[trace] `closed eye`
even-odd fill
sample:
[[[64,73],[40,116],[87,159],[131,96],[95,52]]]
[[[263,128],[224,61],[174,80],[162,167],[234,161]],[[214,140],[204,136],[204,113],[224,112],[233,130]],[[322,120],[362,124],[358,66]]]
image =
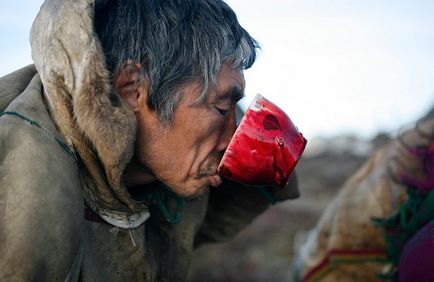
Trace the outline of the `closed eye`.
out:
[[[220,115],[225,116],[229,113],[229,110],[224,109],[217,107],[215,107],[220,114]]]

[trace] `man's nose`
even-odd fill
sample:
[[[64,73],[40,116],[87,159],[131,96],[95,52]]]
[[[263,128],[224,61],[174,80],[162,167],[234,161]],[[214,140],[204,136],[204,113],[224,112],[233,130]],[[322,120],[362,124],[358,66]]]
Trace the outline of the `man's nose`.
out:
[[[226,149],[229,144],[236,129],[237,128],[236,123],[235,109],[231,111],[231,112],[227,118],[227,121],[226,121],[216,149],[218,152],[222,152]]]

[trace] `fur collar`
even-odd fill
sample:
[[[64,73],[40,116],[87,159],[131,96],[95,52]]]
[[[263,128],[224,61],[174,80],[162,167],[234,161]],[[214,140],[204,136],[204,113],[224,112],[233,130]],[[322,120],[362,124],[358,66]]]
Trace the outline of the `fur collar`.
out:
[[[46,0],[32,26],[31,35],[32,56],[43,84],[50,111],[57,126],[67,141],[75,150],[79,157],[83,182],[83,193],[86,203],[105,220],[113,225],[125,228],[133,228],[143,223],[149,216],[147,207],[133,200],[127,190],[121,178],[122,173],[133,154],[136,132],[136,118],[127,105],[112,88],[101,45],[95,34],[93,26],[94,7],[101,4],[91,0],[66,1],[62,0]]]

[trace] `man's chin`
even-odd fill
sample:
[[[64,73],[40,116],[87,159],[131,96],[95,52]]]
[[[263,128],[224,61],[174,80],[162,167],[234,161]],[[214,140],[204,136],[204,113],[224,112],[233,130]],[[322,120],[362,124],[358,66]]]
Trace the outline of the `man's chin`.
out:
[[[193,201],[205,199],[209,194],[210,193],[210,189],[207,187],[206,189],[200,192],[196,193],[195,193],[192,195],[181,197],[187,201]]]
[[[207,184],[206,186],[204,186],[194,190],[195,191],[183,191],[181,192],[177,190],[179,189],[174,189],[170,187],[168,187],[169,190],[185,200],[188,201],[200,200],[206,198],[210,192],[210,188]]]

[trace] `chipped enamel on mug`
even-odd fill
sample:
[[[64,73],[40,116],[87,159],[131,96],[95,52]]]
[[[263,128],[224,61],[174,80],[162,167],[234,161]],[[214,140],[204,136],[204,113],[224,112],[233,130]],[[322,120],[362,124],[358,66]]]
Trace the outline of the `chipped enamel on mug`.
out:
[[[288,116],[281,109],[258,93],[246,112],[229,144],[219,165],[218,170],[219,175],[225,178],[238,182],[251,185],[272,185],[284,188],[288,182],[289,178],[302,154],[305,148],[307,141],[294,125]]]

